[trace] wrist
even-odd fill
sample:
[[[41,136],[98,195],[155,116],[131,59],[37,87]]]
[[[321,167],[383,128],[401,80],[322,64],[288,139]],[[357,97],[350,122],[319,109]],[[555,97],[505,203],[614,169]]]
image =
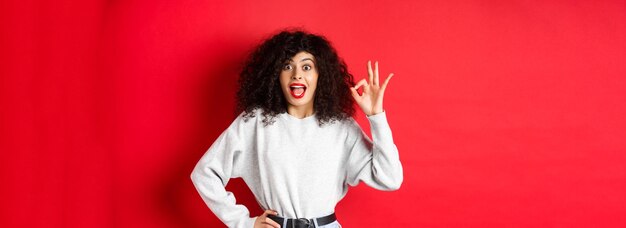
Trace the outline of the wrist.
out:
[[[370,116],[373,116],[384,112],[384,110],[381,110],[377,112],[372,112],[369,114],[365,114],[369,117]]]

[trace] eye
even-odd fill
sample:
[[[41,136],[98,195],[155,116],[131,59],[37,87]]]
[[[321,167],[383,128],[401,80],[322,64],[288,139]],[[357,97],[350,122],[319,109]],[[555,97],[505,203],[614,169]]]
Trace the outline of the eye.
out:
[[[309,69],[310,71],[312,67],[308,65],[304,65],[306,66],[303,66],[303,70],[308,71]]]
[[[291,70],[292,68],[293,67],[289,64],[287,64],[283,66],[283,70]]]

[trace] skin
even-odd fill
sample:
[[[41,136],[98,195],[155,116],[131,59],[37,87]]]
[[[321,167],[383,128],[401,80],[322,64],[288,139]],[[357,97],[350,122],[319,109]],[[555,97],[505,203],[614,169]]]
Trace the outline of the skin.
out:
[[[372,70],[371,61],[368,61],[368,68],[369,82],[365,79],[360,80],[355,86],[356,87],[351,88],[352,95],[356,102],[364,113],[368,116],[378,114],[383,112],[383,99],[386,88],[390,80],[394,74],[391,72],[382,85],[379,84],[379,78],[378,61],[375,62],[375,70]],[[361,94],[358,93],[358,89],[362,87],[363,90]]]
[[[280,81],[282,90],[288,102],[287,112],[291,115],[298,118],[304,118],[314,113],[314,93],[317,86],[318,73],[315,67],[314,56],[306,52],[300,52],[295,55],[287,65],[291,65],[291,67],[284,67],[280,76]],[[369,82],[365,79],[360,80],[354,87],[350,88],[353,97],[363,112],[368,116],[378,114],[383,112],[383,101],[384,93],[389,82],[393,76],[393,72],[389,75],[381,86],[379,82],[379,75],[378,64],[377,60],[373,71],[371,61],[368,61],[367,66]],[[275,210],[265,210],[264,213],[256,218],[254,228],[280,228],[280,225],[267,217],[268,214],[279,215]],[[307,89],[304,98],[296,99],[291,96],[289,85],[294,82],[301,83],[307,86]],[[311,68],[305,66],[310,64]],[[359,89],[363,90],[359,93]]]
[[[291,58],[289,62],[284,65],[279,76],[282,91],[287,101],[287,112],[291,115],[298,118],[304,118],[310,116],[314,113],[314,99],[318,78],[318,74],[314,56],[307,52],[299,52]],[[289,85],[293,83],[300,83],[306,85],[306,91],[303,98],[296,99],[291,94],[291,90]]]
[[[272,210],[265,210],[263,214],[257,217],[254,224],[254,228],[280,228],[281,226],[277,223],[271,219],[267,217],[268,214],[277,215],[279,214],[276,211]]]

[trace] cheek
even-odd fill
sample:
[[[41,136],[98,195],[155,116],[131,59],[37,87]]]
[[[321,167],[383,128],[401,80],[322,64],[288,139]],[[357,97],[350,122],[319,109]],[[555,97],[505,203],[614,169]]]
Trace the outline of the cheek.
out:
[[[287,85],[289,81],[289,76],[284,73],[281,73],[279,76],[279,81],[281,85],[282,87],[283,85],[283,87]]]
[[[308,81],[309,86],[311,86],[316,88],[317,86],[318,78],[318,74],[316,73],[314,73],[310,75],[309,74]]]

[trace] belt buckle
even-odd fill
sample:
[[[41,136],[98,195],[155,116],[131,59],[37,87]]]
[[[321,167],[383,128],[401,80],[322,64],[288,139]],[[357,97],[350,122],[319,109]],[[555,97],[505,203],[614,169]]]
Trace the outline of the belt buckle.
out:
[[[314,227],[312,226],[313,224],[309,219],[303,218],[298,218],[297,220],[305,224],[307,228],[308,227]]]

